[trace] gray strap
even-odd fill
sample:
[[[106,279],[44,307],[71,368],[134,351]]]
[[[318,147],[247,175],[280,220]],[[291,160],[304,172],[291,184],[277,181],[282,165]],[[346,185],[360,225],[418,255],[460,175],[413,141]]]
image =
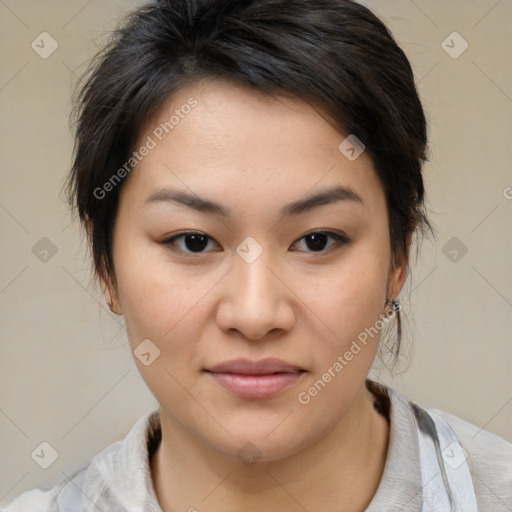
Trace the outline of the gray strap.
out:
[[[416,417],[419,445],[423,492],[423,503],[422,512],[478,512],[475,494],[471,475],[464,451],[451,427],[435,412],[428,412],[415,404],[411,404]]]

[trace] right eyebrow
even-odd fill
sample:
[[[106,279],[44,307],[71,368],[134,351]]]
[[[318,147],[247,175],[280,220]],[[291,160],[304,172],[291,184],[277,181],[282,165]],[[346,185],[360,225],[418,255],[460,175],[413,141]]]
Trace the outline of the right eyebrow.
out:
[[[145,200],[144,205],[159,202],[165,202],[176,203],[187,206],[197,211],[204,213],[208,213],[226,217],[230,216],[230,211],[218,203],[184,192],[165,188],[158,190],[152,194]]]

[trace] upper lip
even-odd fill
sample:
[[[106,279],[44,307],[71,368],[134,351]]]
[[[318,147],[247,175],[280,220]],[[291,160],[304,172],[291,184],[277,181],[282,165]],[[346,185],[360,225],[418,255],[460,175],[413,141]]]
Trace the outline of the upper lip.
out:
[[[259,374],[286,373],[294,373],[302,371],[306,371],[299,367],[274,358],[269,358],[253,361],[247,359],[239,358],[220,363],[210,368],[207,368],[206,371],[217,373],[227,373],[253,375]]]

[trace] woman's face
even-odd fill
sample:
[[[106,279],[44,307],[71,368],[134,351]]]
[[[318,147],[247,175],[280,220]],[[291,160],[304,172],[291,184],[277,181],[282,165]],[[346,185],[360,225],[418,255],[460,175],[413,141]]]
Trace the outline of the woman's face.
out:
[[[138,143],[140,161],[123,185],[114,231],[113,254],[117,285],[113,298],[116,309],[125,316],[129,339],[140,372],[161,406],[162,418],[205,446],[232,457],[252,444],[265,460],[276,460],[297,452],[329,433],[362,404],[364,383],[375,355],[379,335],[368,335],[369,328],[382,326],[386,297],[395,298],[401,289],[405,275],[403,266],[390,270],[391,255],[385,195],[367,153],[340,152],[339,145],[345,138],[303,101],[282,97],[277,101],[253,91],[210,80],[178,92],[147,123]],[[273,367],[251,377],[211,371],[216,365],[241,358],[254,362],[274,357],[296,368],[272,377],[261,375],[277,368]]]

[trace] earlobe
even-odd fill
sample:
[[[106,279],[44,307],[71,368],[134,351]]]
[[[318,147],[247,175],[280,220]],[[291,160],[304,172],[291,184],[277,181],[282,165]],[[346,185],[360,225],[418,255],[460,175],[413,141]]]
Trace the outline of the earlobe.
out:
[[[407,276],[407,257],[404,253],[399,256],[399,261],[397,262],[395,256],[392,257],[391,266],[388,277],[387,290],[387,297],[390,301],[395,300],[400,293],[405,283]]]
[[[112,293],[112,289],[111,285],[107,284],[104,280],[100,278],[100,282],[103,289],[105,299],[109,307],[112,312],[118,315],[122,315],[122,311],[119,305],[117,300],[116,293]]]
[[[116,293],[111,291],[116,289],[110,283],[110,279],[108,283],[104,278],[100,276],[99,279],[100,285],[103,291],[106,302],[112,312],[118,315],[122,315],[122,311],[119,305],[119,302],[117,298]],[[85,229],[87,236],[88,242],[92,247],[93,239],[93,225],[87,216],[85,223]]]
[[[412,242],[414,231],[413,229],[409,231],[406,240],[406,248],[398,254],[393,253],[391,259],[390,268],[388,278],[387,298],[391,300],[396,299],[400,293],[405,283],[407,276],[409,254]]]

